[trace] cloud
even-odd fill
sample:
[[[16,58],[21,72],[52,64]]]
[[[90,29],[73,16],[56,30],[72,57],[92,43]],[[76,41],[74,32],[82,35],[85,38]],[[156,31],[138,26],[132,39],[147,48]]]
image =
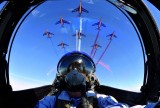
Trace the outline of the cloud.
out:
[[[39,13],[40,15],[40,11],[36,10],[34,10],[30,13],[34,16],[38,16]]]
[[[93,0],[89,0],[88,4],[89,3],[90,4],[94,4]]]
[[[41,81],[42,80],[38,80],[31,78],[16,74],[12,73],[10,73],[10,80],[12,87],[14,91],[17,90],[21,90],[33,88],[38,87],[49,84],[49,83]]]
[[[121,19],[119,17],[115,16],[114,17],[115,19],[120,21]]]
[[[64,27],[62,27],[61,30],[62,33],[66,33],[67,35],[68,32],[66,28]]]
[[[12,79],[11,82],[12,88],[14,91],[21,90],[29,89],[42,86],[44,85],[40,84],[36,83],[38,84],[26,82],[21,80]],[[24,85],[25,85],[25,86],[24,87]]]
[[[136,85],[138,86],[129,87],[128,90],[131,91],[136,92],[140,92],[140,89],[141,85]]]
[[[44,12],[43,14],[40,14],[39,17],[41,17],[45,16]]]
[[[68,8],[68,11],[72,11],[73,9],[74,8],[70,8],[69,10]]]
[[[10,73],[10,76],[13,78],[21,79],[32,82],[35,83],[33,82],[38,83],[45,84],[43,81],[34,79],[34,78],[25,77],[25,76],[12,73]]]
[[[94,4],[93,0],[82,0],[85,2],[90,4]]]
[[[40,17],[40,18],[44,16],[45,16],[45,14],[40,12],[41,11],[39,11],[35,9],[36,10],[34,10],[30,13],[35,17]]]

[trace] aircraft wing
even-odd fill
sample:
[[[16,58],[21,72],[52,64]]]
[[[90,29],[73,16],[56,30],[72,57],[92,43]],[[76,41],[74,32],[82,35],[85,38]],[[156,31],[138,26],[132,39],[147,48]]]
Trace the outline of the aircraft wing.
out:
[[[116,37],[118,36],[114,35],[115,38],[118,38]]]
[[[104,27],[106,27],[106,25],[102,23],[100,24]]]
[[[54,24],[59,24],[61,22],[59,21],[58,21]]]
[[[82,11],[88,13],[89,13],[89,11],[83,8],[82,7]]]
[[[98,45],[98,47],[103,47],[99,45]]]
[[[85,35],[81,33],[82,34],[80,35],[85,37],[87,35]]]
[[[92,24],[92,26],[99,25],[99,22]]]
[[[57,45],[59,46],[63,45],[61,44],[61,43]]]
[[[79,8],[77,8],[75,9],[71,11],[74,12],[78,11]]]
[[[114,34],[112,33],[108,35],[107,36],[107,37],[110,36],[114,35],[112,36],[116,38],[118,37]]]
[[[43,36],[47,34],[45,33],[44,33]]]
[[[91,47],[96,47],[96,45],[92,45]],[[103,46],[97,45],[98,47],[102,47]]]
[[[108,35],[107,36],[107,37],[112,35],[112,33]]]
[[[69,46],[68,44],[64,44],[64,45]]]
[[[49,32],[50,35],[55,35],[53,33]]]
[[[65,20],[62,21],[65,23],[70,24],[70,22]]]

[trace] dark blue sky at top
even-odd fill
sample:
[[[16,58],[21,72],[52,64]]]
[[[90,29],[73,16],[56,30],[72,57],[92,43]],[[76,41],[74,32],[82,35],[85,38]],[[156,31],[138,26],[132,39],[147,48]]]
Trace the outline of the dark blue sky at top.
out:
[[[100,56],[102,54],[109,42],[107,35],[112,33],[114,31],[117,37],[113,39],[110,45],[102,58],[97,66],[96,74],[101,84],[123,89],[132,90],[138,90],[142,84],[143,80],[143,74],[144,68],[142,52],[141,46],[136,33],[133,27],[127,18],[116,8],[111,4],[103,0],[82,0],[82,6],[90,12],[88,13],[82,13],[82,24],[80,24],[80,19],[77,12],[73,13],[71,11],[79,5],[79,0],[73,0],[72,2],[62,0],[60,1],[49,1],[44,3],[38,7],[28,16],[19,29],[13,44],[11,55],[10,65],[10,69],[11,85],[12,83],[15,90],[22,89],[40,86],[47,84],[51,84],[55,77],[56,71],[57,73],[56,66],[58,61],[65,53],[76,50],[76,38],[72,36],[82,25],[82,33],[86,35],[86,37],[82,37],[81,42],[81,51],[86,53],[90,55],[94,41],[98,32],[97,26],[92,26],[93,23],[98,22],[102,16],[102,21],[107,27],[102,27],[99,33],[98,44],[103,46],[97,50],[94,58],[93,59],[95,63],[96,63]],[[63,28],[59,25],[55,25],[55,22],[58,21],[61,16],[66,20],[70,21],[72,24],[65,24]],[[43,33],[47,30],[55,34],[51,39],[46,38]],[[64,49],[56,45],[62,42],[62,41],[69,45]],[[23,88],[22,86],[23,84],[27,85]]]

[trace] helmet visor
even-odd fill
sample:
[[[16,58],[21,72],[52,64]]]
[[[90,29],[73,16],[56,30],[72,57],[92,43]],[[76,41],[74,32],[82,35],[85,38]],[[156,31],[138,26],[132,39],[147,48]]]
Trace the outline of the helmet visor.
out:
[[[92,59],[87,55],[83,53],[75,52],[71,53],[70,53],[63,56],[60,60],[57,66],[57,69],[58,73],[63,74],[61,75],[65,75],[71,71],[75,69],[79,70],[79,72],[85,73],[87,75],[91,73],[94,73],[95,71],[95,65]]]

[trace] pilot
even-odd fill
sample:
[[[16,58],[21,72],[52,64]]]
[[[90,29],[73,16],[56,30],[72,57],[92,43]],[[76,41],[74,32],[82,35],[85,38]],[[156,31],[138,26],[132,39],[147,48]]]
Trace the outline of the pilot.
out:
[[[97,94],[94,90],[94,88],[98,86],[99,82],[94,73],[96,69],[95,65],[92,59],[86,54],[81,52],[76,51],[65,54],[62,58],[61,58],[57,66],[57,70],[58,72],[56,78],[54,82],[54,86],[56,86],[55,91],[57,91],[56,93],[47,95],[43,99],[39,101],[35,107],[36,108],[154,108],[156,104],[145,105],[141,105],[130,107],[126,104],[122,103],[119,103],[114,97],[106,95],[101,94]]]

